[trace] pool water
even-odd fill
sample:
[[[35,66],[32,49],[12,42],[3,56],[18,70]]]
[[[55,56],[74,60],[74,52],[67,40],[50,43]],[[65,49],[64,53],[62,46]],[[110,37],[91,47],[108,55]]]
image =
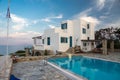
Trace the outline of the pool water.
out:
[[[73,56],[72,59],[67,58],[69,57],[52,58],[48,60],[50,62],[57,65],[58,66],[62,68],[70,71],[75,74],[82,76],[85,78],[87,78],[89,80],[120,80],[120,63],[113,62],[102,60],[90,58],[81,56]]]

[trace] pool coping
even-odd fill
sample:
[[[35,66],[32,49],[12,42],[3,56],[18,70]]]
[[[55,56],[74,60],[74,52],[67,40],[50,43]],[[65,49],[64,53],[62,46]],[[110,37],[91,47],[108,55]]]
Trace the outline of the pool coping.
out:
[[[67,70],[63,69],[60,67],[50,62],[46,61],[47,63],[48,64],[55,68],[61,72],[63,73],[61,74],[63,74],[67,77],[73,80],[86,80],[88,79],[81,77],[83,76],[78,76],[75,74]]]
[[[67,76],[67,77],[71,77],[72,79],[73,80],[87,80],[87,79],[83,77],[72,72],[64,69],[55,64],[51,62],[47,61],[47,63],[60,71],[64,73],[63,74]],[[120,64],[120,62],[118,61],[110,60],[96,57],[89,56],[81,55],[72,55],[75,56],[81,56],[86,58],[90,58],[100,60],[111,62],[118,63]],[[65,57],[67,56],[62,56]]]
[[[110,60],[106,59],[100,58],[89,56],[82,56],[85,57],[95,59],[107,61],[111,62],[120,63],[119,61]],[[83,55],[78,55],[81,56]]]

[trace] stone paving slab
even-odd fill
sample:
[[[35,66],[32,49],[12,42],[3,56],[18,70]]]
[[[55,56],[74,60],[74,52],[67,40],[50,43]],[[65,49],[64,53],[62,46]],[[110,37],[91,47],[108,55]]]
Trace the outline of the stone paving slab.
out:
[[[42,61],[43,60],[38,60],[38,61],[20,62],[13,65],[12,74],[18,78],[22,80],[72,80],[70,79],[64,75],[58,72],[56,69],[49,65],[44,65]]]
[[[11,60],[10,56],[3,56],[1,57],[0,58],[0,80],[9,80],[11,70],[12,64],[12,58]]]

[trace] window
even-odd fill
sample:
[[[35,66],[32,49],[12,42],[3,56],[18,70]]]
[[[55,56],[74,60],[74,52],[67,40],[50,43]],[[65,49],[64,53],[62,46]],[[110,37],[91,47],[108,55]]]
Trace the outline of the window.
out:
[[[63,23],[65,24],[61,24],[61,29],[67,29],[67,23]]]
[[[42,39],[42,44],[44,44],[44,39]]]
[[[68,38],[66,37],[61,37],[61,43],[67,43],[68,42]]]
[[[83,43],[83,46],[86,46],[86,43]]]
[[[83,34],[86,34],[86,29],[84,27],[82,30]]]
[[[90,27],[89,23],[88,25],[87,23],[87,29],[91,28]]]
[[[47,37],[47,45],[50,45],[50,37]]]
[[[87,36],[87,40],[90,40],[89,36],[88,38]]]

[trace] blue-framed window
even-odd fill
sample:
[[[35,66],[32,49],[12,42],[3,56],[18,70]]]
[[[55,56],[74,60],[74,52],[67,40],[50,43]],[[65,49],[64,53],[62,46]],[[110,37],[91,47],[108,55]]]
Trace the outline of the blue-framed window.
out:
[[[88,45],[84,42],[83,45],[84,46]]]
[[[68,38],[66,37],[61,37],[61,43],[68,43]]]
[[[67,29],[67,23],[63,23],[65,24],[61,24],[61,29]]]
[[[44,39],[42,39],[42,44],[44,44]]]
[[[84,27],[82,30],[83,34],[86,34],[86,29]]]
[[[47,45],[50,45],[50,37],[47,37]]]
[[[91,28],[90,27],[89,23],[88,25],[87,23],[87,29]]]

